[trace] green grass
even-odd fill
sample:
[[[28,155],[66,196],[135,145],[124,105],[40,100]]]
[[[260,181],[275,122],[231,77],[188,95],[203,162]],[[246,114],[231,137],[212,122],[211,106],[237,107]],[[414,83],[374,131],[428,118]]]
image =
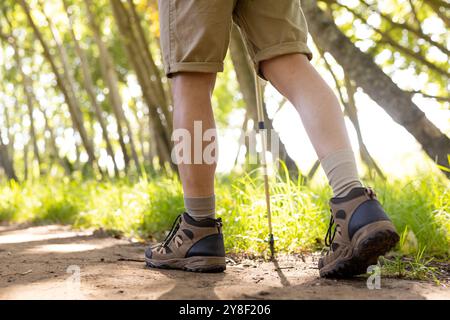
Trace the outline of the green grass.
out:
[[[135,238],[160,240],[179,213],[183,211],[183,200],[180,184],[176,179],[158,176],[145,178],[133,183],[125,180],[103,181],[47,177],[33,182],[0,184],[0,221],[14,222],[51,223],[71,224],[78,228],[100,228]],[[380,199],[402,236],[402,241],[397,250],[398,255],[429,257],[445,258],[449,256],[450,238],[450,187],[444,178],[426,174],[394,181],[372,181],[366,183],[375,188]],[[271,186],[274,233],[276,237],[276,247],[279,252],[292,253],[319,250],[323,248],[323,238],[326,232],[329,217],[328,200],[331,194],[330,189],[323,185],[303,185],[278,177],[272,179]],[[218,215],[224,220],[225,244],[228,252],[256,255],[267,254],[268,247],[266,239],[268,233],[263,180],[253,172],[247,175],[231,175],[218,178],[216,193]]]
[[[445,264],[449,262],[445,262],[435,261],[434,257],[424,257],[425,247],[424,247],[413,256],[409,257],[397,254],[389,258],[384,257],[380,258],[379,263],[381,264],[383,276],[407,279],[424,280],[429,280],[435,282],[438,286],[440,283],[440,278],[448,279],[446,274],[439,270],[438,264]]]

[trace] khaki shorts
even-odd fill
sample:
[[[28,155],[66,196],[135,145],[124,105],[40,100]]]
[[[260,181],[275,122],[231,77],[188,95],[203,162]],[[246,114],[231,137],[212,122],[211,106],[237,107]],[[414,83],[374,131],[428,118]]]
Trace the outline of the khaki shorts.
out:
[[[178,72],[203,72],[214,73],[223,71],[223,63],[229,44],[231,27],[233,22],[238,25],[245,40],[248,51],[258,71],[260,62],[269,59],[282,55],[294,53],[306,54],[310,60],[313,56],[307,46],[307,24],[299,0],[159,0],[159,8],[162,49],[166,75],[170,76]]]

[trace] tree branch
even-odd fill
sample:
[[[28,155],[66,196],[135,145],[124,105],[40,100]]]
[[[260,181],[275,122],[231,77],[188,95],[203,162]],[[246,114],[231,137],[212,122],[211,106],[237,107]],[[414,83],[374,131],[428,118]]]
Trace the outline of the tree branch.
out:
[[[331,0],[339,6],[345,9],[351,13],[357,18],[362,21],[374,31],[380,35],[384,40],[383,42],[398,50],[408,56],[438,73],[450,79],[450,73],[439,66],[431,62],[424,58],[421,54],[417,53],[412,50],[401,45],[391,37],[388,33],[381,30],[367,23],[366,18],[359,13],[355,10],[346,5],[341,4],[337,1]]]

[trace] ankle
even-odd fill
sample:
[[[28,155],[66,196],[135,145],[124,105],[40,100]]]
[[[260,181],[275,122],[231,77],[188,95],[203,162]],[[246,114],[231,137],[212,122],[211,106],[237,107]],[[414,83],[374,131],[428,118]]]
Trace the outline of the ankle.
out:
[[[355,181],[350,181],[350,182],[346,184],[341,186],[339,189],[334,190],[333,189],[334,197],[343,197],[347,196],[350,192],[352,190],[355,188],[363,187],[362,183],[358,180],[353,180]]]
[[[184,197],[184,200],[186,211],[193,219],[197,220],[202,220],[208,218],[215,219],[215,195],[210,196],[202,197]]]
[[[345,149],[343,150],[339,150],[330,154],[321,160],[321,164],[327,176],[330,185],[333,190],[334,197],[343,197],[349,193],[353,189],[357,187],[362,187],[362,184],[359,178],[355,158],[352,149]]]

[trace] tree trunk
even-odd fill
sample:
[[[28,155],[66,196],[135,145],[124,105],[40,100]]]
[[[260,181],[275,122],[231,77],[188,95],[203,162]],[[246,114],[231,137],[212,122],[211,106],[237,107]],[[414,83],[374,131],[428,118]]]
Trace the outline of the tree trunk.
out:
[[[87,153],[92,162],[90,164],[92,168],[95,161],[95,155],[93,143],[89,137],[86,131],[84,124],[83,116],[81,107],[76,96],[77,89],[76,86],[76,81],[72,72],[71,68],[68,54],[56,28],[54,26],[52,21],[45,12],[44,7],[41,2],[39,2],[43,13],[45,17],[54,40],[59,54],[64,72],[63,73],[63,77],[65,78],[67,86],[73,98],[73,102],[75,107],[75,112],[80,120],[80,123],[82,123],[82,131],[85,138],[81,137],[84,145]],[[102,173],[102,169],[98,166],[99,171]]]
[[[12,129],[11,116],[9,112],[9,108],[7,106],[5,102],[3,105],[3,114],[5,121],[6,131],[6,135],[8,139],[7,152],[11,159],[14,159],[14,145],[15,137],[13,133],[12,134]],[[0,81],[0,92],[7,94],[6,89],[3,82]],[[19,105],[17,97],[15,97],[14,102],[13,110],[19,110]],[[6,34],[4,38],[0,31],[0,36],[1,40],[5,40],[9,43],[8,36],[7,38]],[[6,67],[4,64],[1,71],[6,72]],[[4,52],[0,41],[0,49]]]
[[[99,48],[100,58],[100,63],[102,75],[109,89],[109,97],[113,111],[117,121],[117,127],[119,136],[119,140],[125,159],[125,163],[129,163],[129,158],[123,136],[123,130],[122,125],[124,124],[127,130],[131,152],[137,172],[141,172],[140,162],[137,154],[130,123],[125,116],[122,105],[122,99],[119,92],[118,77],[114,67],[113,60],[102,38],[100,29],[95,19],[95,17],[92,11],[93,5],[92,0],[85,0],[87,9],[89,22],[93,32],[95,40]]]
[[[68,81],[62,73],[59,70],[49,47],[45,41],[39,29],[35,23],[31,15],[30,9],[25,0],[18,0],[23,9],[28,21],[43,49],[43,53],[46,59],[50,64],[52,70],[55,75],[58,86],[63,94],[69,110],[74,127],[79,133],[89,158],[88,162],[93,168],[95,161],[95,156],[92,144],[87,134],[82,117],[81,111],[75,98],[74,93],[67,81]]]
[[[169,110],[168,105],[168,99],[161,80],[163,76],[158,68],[155,63],[150,51],[148,42],[145,36],[144,32],[142,28],[141,21],[135,7],[133,0],[128,0],[129,5],[131,14],[130,19],[132,21],[132,25],[135,29],[137,36],[138,43],[142,51],[146,58],[144,61],[147,65],[148,70],[153,74],[158,75],[151,81],[155,82],[155,94],[159,104],[161,107],[170,132],[172,129],[172,114]]]
[[[22,65],[22,61],[19,52],[19,47],[17,42],[17,38],[12,34],[9,34],[7,39],[9,44],[13,46],[15,52],[16,60],[20,73],[24,82],[25,94],[29,103],[35,105],[39,111],[43,114],[45,126],[45,130],[49,133],[49,137],[46,141],[46,145],[50,143],[50,148],[54,156],[62,166],[66,173],[70,175],[71,173],[70,167],[68,165],[59,155],[58,149],[56,145],[56,140],[55,135],[49,123],[48,117],[45,111],[41,107],[32,87],[32,80],[27,74],[23,72]],[[9,145],[11,145],[10,151],[11,158],[13,158],[13,154],[11,150],[13,150],[14,141],[14,137],[11,133],[10,127],[10,123],[8,111],[5,107],[5,117],[7,125],[8,133]],[[4,13],[4,17],[10,28],[10,30],[13,30],[13,27],[6,13]],[[18,110],[18,101],[16,98],[15,103],[15,109]]]
[[[71,34],[74,44],[76,53],[80,60],[81,64],[81,69],[83,76],[84,86],[89,98],[97,119],[102,131],[102,135],[104,140],[106,144],[106,150],[108,154],[111,158],[113,162],[114,170],[116,176],[120,175],[119,174],[119,170],[116,162],[115,157],[114,151],[108,134],[107,125],[105,120],[100,106],[97,101],[95,90],[94,82],[91,75],[90,70],[89,63],[85,51],[81,47],[73,29],[73,18],[71,13],[69,12],[67,0],[63,0],[63,4],[69,21],[69,30]]]
[[[14,54],[18,70],[20,75],[22,79],[22,85],[25,97],[26,97],[26,103],[29,117],[30,121],[30,133],[34,156],[37,162],[39,170],[39,174],[42,175],[42,163],[38,146],[37,141],[37,136],[34,123],[33,111],[34,107],[34,103],[36,100],[33,92],[32,81],[28,75],[23,71],[21,58],[19,54],[18,48],[15,42],[15,37],[14,42],[13,48],[15,53]]]
[[[40,176],[42,173],[42,163],[38,146],[37,141],[37,137],[35,128],[33,115],[34,103],[36,101],[33,90],[33,86],[31,78],[23,71],[22,59],[20,55],[18,46],[17,39],[12,32],[13,28],[12,24],[6,13],[4,13],[4,18],[10,28],[11,32],[7,37],[8,43],[13,47],[14,51],[14,57],[19,74],[21,78],[21,82],[24,94],[26,98],[26,103],[28,114],[30,121],[30,129],[29,134],[30,134],[33,147],[33,151],[35,159],[38,165]]]
[[[341,32],[332,19],[318,7],[315,0],[301,2],[308,20],[310,31],[316,43],[325,50],[331,53],[352,80],[359,86],[391,116],[394,121],[401,125],[416,138],[430,158],[441,166],[449,166],[447,156],[450,152],[450,139],[437,128],[412,101],[412,95],[402,90],[383,72],[370,55],[362,52]],[[450,173],[443,171],[449,178]]]
[[[116,21],[130,62],[136,74],[145,101],[148,107],[149,113],[150,124],[154,131],[156,139],[158,154],[162,161],[169,163],[172,169],[177,173],[177,168],[171,160],[170,153],[171,155],[170,125],[165,118],[161,118],[158,108],[158,100],[154,94],[155,91],[151,80],[153,76],[157,76],[150,71],[146,66],[150,65],[148,58],[139,44],[138,36],[133,28],[131,19],[127,10],[119,0],[110,0],[114,15]]]
[[[72,171],[69,165],[66,160],[60,157],[58,148],[56,144],[56,137],[47,115],[46,111],[40,108],[41,113],[43,114],[45,126],[45,130],[49,133],[49,137],[48,141],[49,141],[50,148],[55,158],[59,163],[66,173],[66,174],[71,175]]]
[[[370,177],[373,168],[378,174],[381,178],[385,178],[381,170],[378,166],[376,162],[370,154],[364,142],[359,122],[357,111],[356,102],[354,96],[356,93],[356,88],[351,81],[348,76],[344,75],[344,79],[347,96],[347,100],[345,100],[342,92],[343,90],[341,85],[336,75],[331,66],[327,60],[325,55],[322,49],[317,46],[317,43],[316,46],[323,60],[326,67],[330,73],[335,83],[339,98],[341,103],[344,107],[344,112],[346,116],[348,116],[354,127],[356,132],[359,146],[360,154],[362,161],[366,164],[369,169]]]
[[[142,114],[143,115],[139,115],[136,98],[135,100],[134,98],[132,106],[130,106],[130,110],[131,110],[133,114],[133,118],[132,120],[136,125],[138,129],[137,134],[138,141],[141,151],[142,156],[143,154],[143,162],[151,166],[151,161],[152,157],[149,156],[149,152],[145,149],[147,149],[145,146],[145,141],[149,141],[148,136],[148,130],[145,125],[146,121],[146,115]],[[147,133],[147,135],[144,134]]]
[[[25,142],[23,151],[23,155],[24,177],[24,181],[27,181],[28,179],[28,150],[29,146],[27,142],[26,144]]]
[[[13,180],[18,181],[18,179],[15,172],[12,159],[10,157],[8,150],[8,146],[4,144],[2,137],[2,129],[0,126],[0,164],[9,180]]]
[[[230,52],[240,89],[247,107],[248,119],[252,118],[256,126],[258,121],[257,118],[256,97],[254,75],[253,67],[249,59],[245,45],[240,32],[237,26],[233,25],[230,44]],[[279,149],[280,147],[279,153],[280,157],[285,163],[291,177],[296,179],[299,175],[299,171],[295,162],[288,154],[284,144],[280,140]],[[268,116],[267,111],[264,104],[264,115],[267,122],[267,130],[270,134],[273,129],[273,122]],[[270,151],[270,135],[268,138],[268,148]]]
[[[15,135],[11,132],[13,131],[11,125],[12,125],[11,120],[11,116],[8,109],[5,104],[4,113],[5,121],[7,133],[8,141],[9,141],[8,146],[9,146],[8,150],[9,156],[10,154],[11,159],[14,159],[14,149]],[[15,99],[15,104],[14,106],[16,111],[18,108],[18,101],[19,100]]]
[[[369,170],[369,176],[372,176],[371,171],[374,170],[382,179],[386,179],[382,171],[374,159],[369,152],[367,146],[365,145],[361,130],[357,112],[356,102],[355,99],[356,89],[350,79],[345,75],[345,85],[347,93],[348,100],[345,105],[345,109],[346,113],[353,125],[357,134],[357,137],[360,150],[360,155],[362,160],[367,166]]]

